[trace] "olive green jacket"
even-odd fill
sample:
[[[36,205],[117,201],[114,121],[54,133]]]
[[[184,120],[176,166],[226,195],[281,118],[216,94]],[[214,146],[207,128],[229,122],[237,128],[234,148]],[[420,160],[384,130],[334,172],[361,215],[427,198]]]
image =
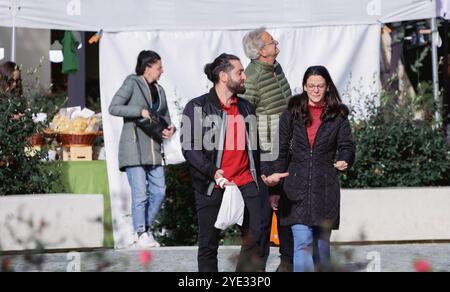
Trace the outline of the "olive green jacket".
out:
[[[247,78],[245,85],[247,90],[241,97],[246,99],[255,107],[258,120],[258,126],[261,148],[264,151],[271,152],[273,139],[272,138],[273,134],[278,132],[279,122],[279,118],[288,105],[289,100],[292,96],[292,91],[283,71],[279,63],[275,62],[273,65],[256,60],[252,60],[245,71]]]

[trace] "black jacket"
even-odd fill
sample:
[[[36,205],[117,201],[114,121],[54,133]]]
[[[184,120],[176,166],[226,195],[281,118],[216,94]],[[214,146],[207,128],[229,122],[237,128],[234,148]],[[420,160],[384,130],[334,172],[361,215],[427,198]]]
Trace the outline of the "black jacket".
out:
[[[194,189],[201,194],[207,195],[211,195],[215,184],[214,177],[221,164],[221,156],[226,129],[226,123],[222,123],[226,117],[226,113],[222,111],[219,99],[214,87],[209,93],[196,98],[192,100],[187,104],[183,113],[183,118],[181,126],[181,137],[182,151],[185,158],[190,163],[190,169],[191,177]],[[255,181],[257,184],[260,173],[260,164],[256,117],[254,108],[249,102],[241,98],[238,98],[238,111],[246,120],[248,116],[255,117],[253,123],[246,123],[247,137],[247,148],[249,155],[249,162],[250,170]],[[215,148],[204,144],[205,140],[210,141],[215,144]],[[200,133],[195,133],[196,128],[202,131]]]
[[[283,187],[285,191],[287,199],[280,209],[281,213],[281,225],[288,225],[300,224],[310,226],[321,226],[325,224],[332,229],[338,229],[340,217],[340,185],[338,172],[333,165],[335,161],[346,161],[351,167],[355,159],[355,147],[352,137],[350,124],[347,118],[340,116],[322,123],[318,131],[313,147],[309,143],[307,131],[303,119],[292,120],[288,108],[282,115],[280,121],[280,155],[275,164],[276,172],[289,172],[289,176],[285,179]],[[288,151],[290,142],[292,141],[292,151]]]

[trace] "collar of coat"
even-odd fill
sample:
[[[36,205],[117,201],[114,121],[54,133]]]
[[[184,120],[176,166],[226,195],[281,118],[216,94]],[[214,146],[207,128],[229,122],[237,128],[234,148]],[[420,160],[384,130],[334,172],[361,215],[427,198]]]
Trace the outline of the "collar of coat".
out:
[[[272,72],[274,71],[280,66],[278,62],[276,61],[275,60],[274,64],[268,64],[268,63],[257,60],[252,60],[251,62],[255,64],[257,66],[263,69],[263,70]]]
[[[215,87],[211,88],[207,98],[207,104],[211,105],[217,112],[217,114],[222,113],[223,111],[218,95],[215,89]],[[247,117],[250,113],[248,108],[244,105],[247,101],[241,98],[237,97],[237,104],[239,112],[244,118]]]
[[[131,75],[131,76],[137,83],[141,91],[147,100],[147,103],[151,104],[152,102],[151,92],[149,86],[149,85],[146,80],[142,75]],[[158,89],[159,91],[159,85],[156,80],[154,83],[155,85]]]

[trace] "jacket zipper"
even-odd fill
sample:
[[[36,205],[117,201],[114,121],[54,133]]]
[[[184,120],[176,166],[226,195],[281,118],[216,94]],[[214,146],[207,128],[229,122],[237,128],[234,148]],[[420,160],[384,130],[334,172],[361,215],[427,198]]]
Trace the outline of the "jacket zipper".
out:
[[[156,158],[154,148],[154,143],[153,139],[150,138],[150,151],[152,156],[152,160],[153,164],[156,164]],[[144,82],[148,91],[148,95],[150,98],[150,103],[149,103],[151,108],[148,109],[149,112],[151,112],[153,106],[153,102],[151,94],[151,91],[147,82],[145,78],[143,76]],[[156,86],[158,93],[160,96],[160,102],[158,110],[160,109],[161,105],[161,94],[160,94],[158,86]],[[162,166],[164,164],[162,160],[161,162]],[[145,96],[144,98],[146,98]]]
[[[313,145],[310,144],[307,129],[305,124],[304,127],[303,126],[306,136],[308,140],[308,144],[310,148],[310,159],[309,172],[308,191],[308,198],[309,210],[311,210],[312,200],[312,175],[313,163],[314,151],[317,139],[319,136],[320,131],[324,123],[322,122],[316,134],[316,136]],[[310,212],[310,220],[312,223],[312,212]]]

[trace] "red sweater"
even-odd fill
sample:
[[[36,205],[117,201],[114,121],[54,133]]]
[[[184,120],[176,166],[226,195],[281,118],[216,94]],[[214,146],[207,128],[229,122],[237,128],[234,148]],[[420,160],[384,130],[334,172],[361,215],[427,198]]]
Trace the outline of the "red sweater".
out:
[[[312,149],[313,148],[317,133],[322,122],[321,119],[322,114],[324,110],[324,106],[313,106],[309,105],[309,109],[311,114],[312,119],[312,123],[311,124],[307,129],[308,137],[311,148]]]
[[[230,107],[226,107],[225,105],[221,104],[223,111],[227,112],[228,116],[228,122],[221,168],[224,172],[224,177],[231,182],[233,181],[238,186],[242,186],[253,182],[253,178],[249,166],[249,159],[246,144],[246,128],[243,116],[239,114],[237,103],[237,98],[233,98]]]

